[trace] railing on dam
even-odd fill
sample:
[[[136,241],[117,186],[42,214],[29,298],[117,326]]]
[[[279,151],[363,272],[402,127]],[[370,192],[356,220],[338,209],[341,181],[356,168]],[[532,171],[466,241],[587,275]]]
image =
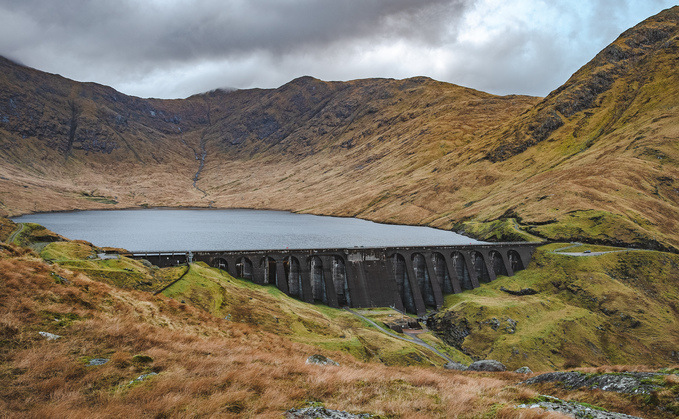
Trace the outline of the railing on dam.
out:
[[[494,281],[498,275],[511,276],[528,265],[536,248],[540,243],[498,243],[478,245],[424,247],[349,248],[343,249],[296,249],[274,250],[171,252],[153,253],[135,253],[126,255],[138,259],[145,259],[158,266],[171,266],[193,261],[202,261],[213,267],[228,271],[232,276],[251,280],[258,284],[275,284],[282,292],[310,303],[319,301],[333,307],[392,307],[421,315],[426,313],[427,308],[439,309],[443,304],[443,295],[478,287],[480,283]]]

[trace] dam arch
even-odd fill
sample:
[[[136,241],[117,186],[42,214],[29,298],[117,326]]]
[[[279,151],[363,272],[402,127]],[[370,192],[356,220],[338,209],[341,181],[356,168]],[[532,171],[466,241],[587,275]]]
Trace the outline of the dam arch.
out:
[[[501,253],[495,250],[492,250],[488,252],[489,258],[489,262],[496,277],[499,275],[508,276],[508,271]]]
[[[226,259],[222,258],[215,258],[210,261],[209,266],[220,269],[226,271],[228,271],[228,263]]]
[[[262,273],[262,284],[277,284],[277,263],[275,259],[268,256],[264,256],[260,261],[260,270]]]
[[[301,268],[299,260],[295,256],[290,256],[285,259],[284,264],[285,274],[285,278],[287,278],[287,284],[289,295],[295,296],[303,299],[303,290],[301,274]]]
[[[326,249],[251,250],[237,251],[204,251],[124,254],[133,258],[144,259],[159,266],[173,266],[191,261],[207,263],[211,266],[227,270],[232,276],[249,279],[258,284],[275,284],[284,293],[310,303],[320,301],[331,307],[391,307],[419,315],[424,315],[428,309],[437,309],[444,304],[444,294],[457,293],[478,287],[480,282],[490,282],[500,275],[511,276],[528,265],[536,248],[541,243],[492,243],[494,244],[440,246]]]
[[[246,279],[253,280],[253,265],[251,260],[247,257],[240,257],[237,261],[236,266],[237,276]]]

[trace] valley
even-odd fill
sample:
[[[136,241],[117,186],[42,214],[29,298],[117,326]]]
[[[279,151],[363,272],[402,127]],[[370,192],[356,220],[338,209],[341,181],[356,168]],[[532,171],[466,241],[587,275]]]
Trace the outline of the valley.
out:
[[[564,415],[530,407],[559,399],[645,418],[671,418],[679,414],[678,344],[679,256],[679,73],[679,6],[666,10],[629,29],[546,97],[498,96],[424,77],[327,82],[304,76],[275,89],[216,90],[177,100],[145,99],[128,96],[102,84],[77,82],[0,58],[0,398],[0,416],[22,417],[147,416],[281,417],[288,409],[319,406],[381,417],[556,418]],[[399,339],[373,326],[404,316],[388,308],[360,308],[361,318],[341,309],[291,298],[272,285],[258,285],[200,261],[162,269],[145,261],[99,255],[124,251],[66,239],[36,224],[15,224],[6,217],[38,212],[155,207],[271,209],[358,218],[394,224],[424,225],[457,232],[484,241],[542,241],[526,269],[444,298],[439,310],[425,312],[418,338],[455,362],[412,342],[406,334]],[[599,388],[597,382],[633,377],[643,380],[635,389],[618,392]],[[509,372],[455,371],[482,360],[500,361]],[[577,387],[540,374],[568,370],[568,378],[585,384]],[[320,354],[340,364],[318,365],[305,361]]]
[[[677,212],[676,88],[677,8],[671,8],[629,30],[547,97],[497,96],[425,78],[401,80],[375,79],[330,83],[304,76],[277,89],[217,90],[181,100],[159,100],[128,97],[106,86],[72,81],[2,60],[0,110],[1,210],[6,215],[55,210],[170,206],[177,207],[261,208],[354,217],[383,222],[451,228],[479,237],[503,239],[529,234],[543,238],[670,250],[677,249]],[[521,227],[518,233],[503,225],[506,219]]]

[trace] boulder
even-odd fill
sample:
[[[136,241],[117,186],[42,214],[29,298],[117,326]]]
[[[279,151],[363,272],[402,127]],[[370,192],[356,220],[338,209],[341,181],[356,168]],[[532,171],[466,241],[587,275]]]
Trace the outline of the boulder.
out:
[[[316,354],[307,358],[306,363],[309,364],[323,365],[325,366],[330,365],[339,366],[339,363],[336,362],[322,355]]]
[[[500,362],[495,360],[480,360],[482,361],[477,361],[471,364],[467,369],[469,371],[476,371],[497,372],[501,372],[506,371],[506,366]]]
[[[88,366],[97,366],[102,365],[108,362],[110,360],[106,358],[94,358],[90,360],[89,360],[88,364],[85,365]]]
[[[136,378],[136,379],[129,382],[130,385],[136,382],[140,382],[152,376],[159,375],[155,372],[151,372],[147,374],[143,374]]]
[[[39,334],[44,337],[48,340],[56,340],[60,338],[61,338],[61,336],[47,332],[41,331],[40,330]]]
[[[444,368],[448,370],[453,370],[464,371],[468,368],[466,366],[460,363],[454,362],[448,362],[445,366],[444,364]]]
[[[525,366],[522,367],[514,371],[515,373],[526,374],[532,374],[533,372],[529,367]]]

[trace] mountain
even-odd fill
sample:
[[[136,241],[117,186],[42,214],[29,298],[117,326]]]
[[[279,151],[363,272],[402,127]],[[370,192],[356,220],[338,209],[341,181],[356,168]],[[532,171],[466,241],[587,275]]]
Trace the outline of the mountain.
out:
[[[535,103],[534,97],[500,97],[424,78],[401,80],[361,80],[345,83],[325,82],[308,77],[299,78],[275,90],[219,90],[181,100],[146,100],[126,96],[106,86],[78,83],[2,60],[0,123],[5,190],[21,191],[2,200],[7,214],[106,205],[95,201],[118,202],[118,206],[160,205],[235,206],[267,207],[300,210],[310,207],[319,212],[337,212],[339,196],[356,202],[354,208],[363,206],[391,189],[393,185],[410,184],[405,175],[472,141],[477,133],[523,112]],[[368,180],[375,184],[370,191],[355,182]]]
[[[217,90],[180,100],[141,99],[127,96],[101,85],[76,82],[1,60],[0,87],[0,210],[6,215],[37,211],[148,206],[196,206],[266,208],[365,218],[384,222],[418,224],[454,229],[485,239],[513,240],[541,238],[627,245],[675,251],[679,246],[677,228],[679,195],[677,135],[679,7],[674,6],[628,30],[545,99],[525,96],[497,96],[421,77],[403,80],[375,79],[329,83],[302,76],[277,89]]]

